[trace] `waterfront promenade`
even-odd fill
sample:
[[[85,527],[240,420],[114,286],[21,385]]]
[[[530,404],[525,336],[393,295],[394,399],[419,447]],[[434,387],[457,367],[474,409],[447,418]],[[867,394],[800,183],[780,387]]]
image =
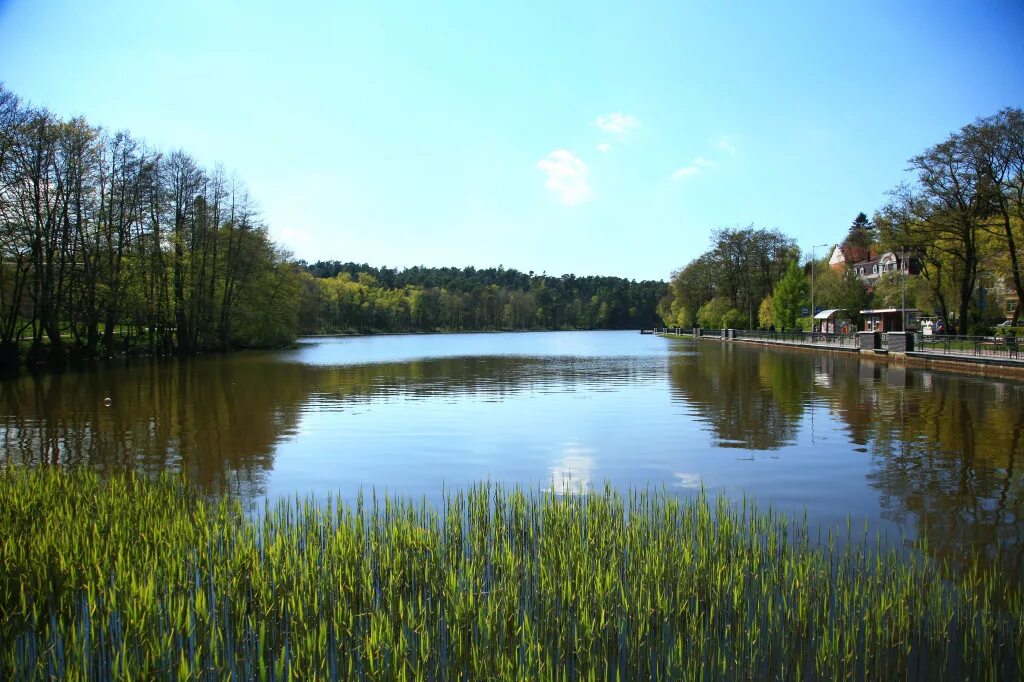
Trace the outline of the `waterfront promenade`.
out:
[[[740,343],[830,352],[857,353],[903,364],[986,374],[998,374],[1024,378],[1024,358],[1017,338],[974,336],[925,336],[919,333],[909,334],[866,334],[877,338],[865,339],[865,333],[832,334],[813,332],[784,332],[734,330],[674,329],[666,328],[655,331],[660,335],[696,338],[701,340],[728,343]]]

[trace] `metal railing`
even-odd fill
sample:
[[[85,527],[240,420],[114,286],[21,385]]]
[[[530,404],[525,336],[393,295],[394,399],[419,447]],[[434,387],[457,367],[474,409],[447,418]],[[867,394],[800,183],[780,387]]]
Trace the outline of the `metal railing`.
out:
[[[915,340],[915,351],[948,355],[957,355],[979,357],[990,357],[1016,359],[1021,359],[1020,348],[1024,339],[1016,337],[941,335],[929,335],[917,334]]]
[[[831,347],[857,348],[857,334],[848,334],[813,332],[781,332],[736,330],[735,335],[737,339],[764,341],[779,343],[806,344]]]
[[[1022,352],[1024,337],[939,335],[927,336],[918,332],[914,334],[913,351],[953,356],[961,356],[1024,359]],[[831,333],[795,331],[779,332],[760,330],[731,330],[734,339],[783,344],[794,344],[855,349],[859,347],[858,333]],[[702,337],[728,339],[728,330],[706,329],[701,332]],[[889,334],[882,332],[880,338],[882,349],[889,349]]]

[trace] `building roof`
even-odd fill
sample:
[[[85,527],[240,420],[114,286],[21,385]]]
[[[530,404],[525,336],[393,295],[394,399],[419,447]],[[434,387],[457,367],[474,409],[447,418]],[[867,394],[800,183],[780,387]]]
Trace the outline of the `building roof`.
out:
[[[852,267],[863,266],[869,266],[882,261],[901,263],[902,259],[899,253],[893,251],[889,251],[881,254],[871,253],[869,258],[848,264]],[[911,252],[906,252],[906,259],[909,260],[914,257]]]
[[[847,263],[852,263],[870,259],[876,256],[868,247],[855,246],[843,243],[840,247],[842,253]]]
[[[827,309],[829,310],[824,310],[814,315],[814,319],[826,319],[838,312],[844,311],[846,309]]]
[[[892,313],[896,313],[900,312],[904,310],[907,312],[918,312],[918,308],[907,308],[903,309],[899,308],[888,308],[886,309],[875,309],[861,310],[859,314],[873,314]]]

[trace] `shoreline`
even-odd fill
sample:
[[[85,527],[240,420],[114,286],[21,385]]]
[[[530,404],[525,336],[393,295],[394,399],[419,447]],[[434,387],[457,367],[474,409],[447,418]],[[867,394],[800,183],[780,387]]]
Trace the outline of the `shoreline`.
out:
[[[898,366],[938,370],[953,373],[995,377],[1018,380],[1024,380],[1024,359],[1019,360],[956,354],[940,354],[921,351],[900,352],[884,350],[867,350],[851,347],[828,346],[819,344],[782,342],[763,339],[724,338],[712,335],[695,337],[691,334],[667,332],[656,332],[656,335],[667,338],[683,338],[724,343],[739,343],[747,345],[775,348],[782,348],[805,352],[818,352],[856,355]]]
[[[537,329],[517,329],[513,330],[501,329],[467,330],[442,330],[387,332],[344,332],[309,334],[303,334],[297,337],[296,342],[306,339],[337,338],[352,338],[378,336],[415,336],[438,335],[475,334],[502,334],[525,333],[585,332],[615,331],[628,332],[637,331],[633,328],[563,328],[553,329],[539,328]]]
[[[111,355],[66,360],[60,363],[38,362],[32,363],[20,362],[17,366],[0,368],[0,381],[15,380],[23,376],[38,377],[67,373],[85,373],[126,366],[140,362],[162,362],[185,361],[253,353],[279,352],[296,349],[305,342],[336,338],[351,338],[484,334],[552,333],[571,332],[634,332],[634,328],[608,329],[587,329],[565,328],[561,329],[530,329],[508,330],[497,329],[481,330],[447,330],[384,332],[343,332],[299,335],[291,342],[285,345],[258,347],[240,347],[221,350],[205,350],[184,355],[174,354],[151,354],[143,352],[121,352]]]

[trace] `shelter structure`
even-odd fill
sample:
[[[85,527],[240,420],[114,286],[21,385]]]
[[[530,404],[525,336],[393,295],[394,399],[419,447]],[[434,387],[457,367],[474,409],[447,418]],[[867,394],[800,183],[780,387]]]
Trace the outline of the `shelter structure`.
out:
[[[886,309],[875,309],[861,310],[860,313],[865,317],[864,331],[886,332],[893,331],[911,331],[917,329],[919,317],[919,310],[915,308],[888,308]],[[903,324],[904,314],[906,321],[906,330]]]
[[[825,333],[848,333],[856,330],[851,327],[846,320],[840,319],[838,314],[845,311],[845,309],[828,309],[816,313],[813,318],[813,331]]]

